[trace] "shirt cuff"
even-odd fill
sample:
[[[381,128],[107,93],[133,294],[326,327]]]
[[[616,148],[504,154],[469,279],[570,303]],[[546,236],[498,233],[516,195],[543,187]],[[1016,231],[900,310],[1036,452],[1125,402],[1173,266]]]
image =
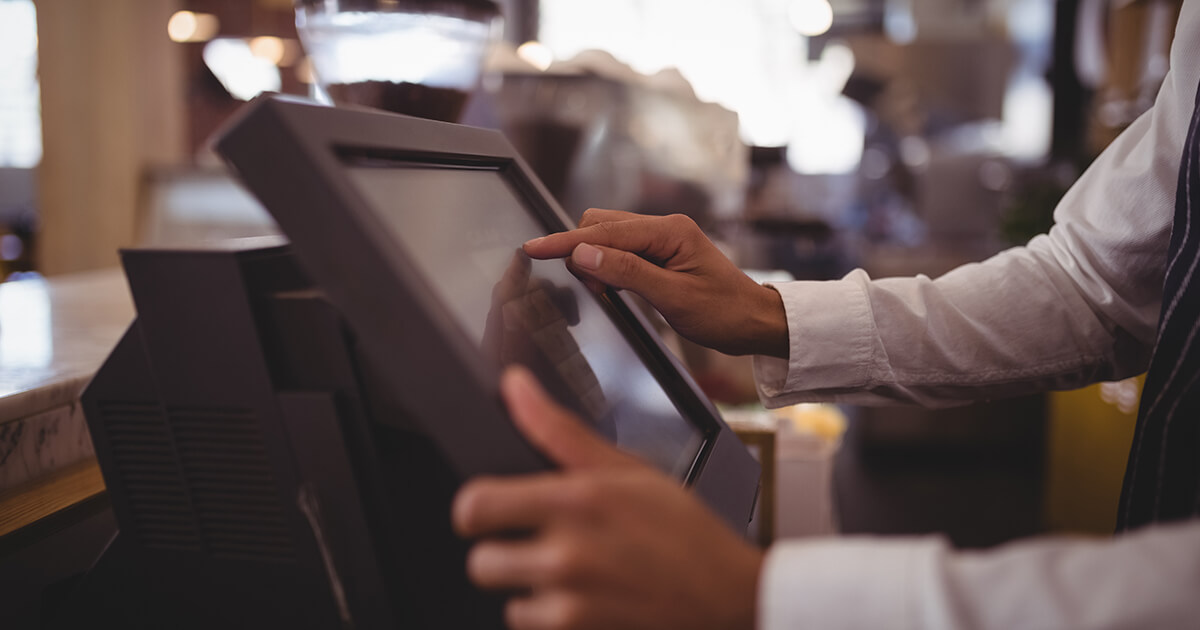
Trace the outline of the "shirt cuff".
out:
[[[901,630],[922,627],[921,585],[932,577],[939,556],[945,552],[946,546],[939,538],[907,539],[838,538],[812,541],[778,543],[771,548],[763,565],[758,596],[758,630],[792,630],[798,628],[820,628],[826,630],[877,628]]]
[[[805,392],[827,391],[866,387],[870,383],[874,354],[876,332],[869,299],[864,288],[870,279],[862,270],[855,270],[842,279],[834,281],[800,281],[767,286],[777,291],[783,300],[788,327],[789,357],[788,361],[766,356],[754,356],[754,369],[757,388],[764,405],[774,407],[806,401]],[[813,395],[811,401],[826,397]]]

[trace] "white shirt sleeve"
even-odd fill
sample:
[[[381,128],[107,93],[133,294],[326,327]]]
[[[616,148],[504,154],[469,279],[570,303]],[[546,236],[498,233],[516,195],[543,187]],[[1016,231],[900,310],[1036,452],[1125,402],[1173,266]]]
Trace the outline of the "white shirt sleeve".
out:
[[[1094,163],[1059,204],[1051,232],[981,263],[965,265],[935,280],[925,277],[874,280],[858,269],[839,281],[786,283],[774,286],[783,298],[789,326],[789,361],[756,356],[755,367],[760,396],[769,407],[812,401],[867,403],[906,401],[938,407],[983,398],[1073,387],[1137,374],[1147,367],[1156,332],[1179,166],[1200,75],[1200,4],[1185,1],[1171,54],[1171,67],[1154,107],[1131,126]]]
[[[1046,539],[1017,543],[986,552],[953,552],[941,539],[891,539],[849,538],[775,544],[766,558],[759,593],[759,630],[823,629],[956,630],[1068,629],[1089,630],[1200,628],[1200,521],[1182,525],[1152,527],[1111,541],[1091,539]]]

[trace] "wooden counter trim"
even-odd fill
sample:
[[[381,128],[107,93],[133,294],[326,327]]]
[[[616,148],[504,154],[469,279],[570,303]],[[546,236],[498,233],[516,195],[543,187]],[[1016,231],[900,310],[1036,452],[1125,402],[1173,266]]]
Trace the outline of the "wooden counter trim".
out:
[[[51,534],[59,529],[108,506],[108,497],[98,464],[93,458],[66,467],[34,482],[0,493],[0,556],[33,540]]]

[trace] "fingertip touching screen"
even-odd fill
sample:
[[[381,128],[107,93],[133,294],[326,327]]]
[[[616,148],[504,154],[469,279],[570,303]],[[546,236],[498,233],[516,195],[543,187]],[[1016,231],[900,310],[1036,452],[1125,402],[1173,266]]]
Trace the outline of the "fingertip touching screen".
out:
[[[421,271],[464,333],[481,347],[481,359],[499,366],[516,363],[528,367],[558,401],[573,410],[619,447],[643,457],[668,474],[686,480],[711,429],[690,422],[606,310],[612,309],[569,272],[562,260],[531,260],[519,248],[527,240],[547,234],[547,229],[499,167],[456,166],[371,159],[348,161],[346,168],[350,181],[377,212],[391,235],[409,251],[413,264]]]

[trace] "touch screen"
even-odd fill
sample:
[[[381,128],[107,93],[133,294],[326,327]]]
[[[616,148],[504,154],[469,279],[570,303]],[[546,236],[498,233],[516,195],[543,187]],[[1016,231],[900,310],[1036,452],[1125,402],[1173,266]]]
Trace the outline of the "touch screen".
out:
[[[462,328],[481,346],[483,359],[499,365],[518,363],[529,367],[556,398],[588,420],[601,433],[626,450],[642,455],[665,472],[681,478],[687,474],[704,439],[701,430],[686,420],[612,320],[599,300],[558,261],[532,261],[519,250],[522,242],[546,234],[505,178],[494,169],[387,166],[348,166],[350,176],[437,291]]]

